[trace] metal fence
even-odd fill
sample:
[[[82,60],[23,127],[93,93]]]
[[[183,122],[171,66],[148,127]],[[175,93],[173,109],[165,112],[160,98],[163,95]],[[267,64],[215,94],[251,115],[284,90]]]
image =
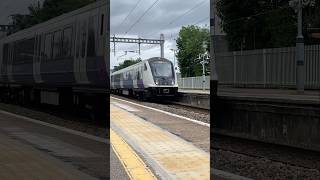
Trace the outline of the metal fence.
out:
[[[231,52],[216,53],[216,62],[219,84],[226,85],[231,85],[235,87],[254,87],[277,88],[293,88],[296,84],[296,70],[295,47],[289,47],[285,48],[281,48],[267,49]],[[305,65],[306,71],[305,80],[305,88],[310,89],[320,89],[320,45],[313,45],[311,46],[305,46]]]
[[[203,85],[205,89],[208,90],[210,89],[210,76],[206,76],[205,78],[205,82],[203,84],[203,77],[201,76],[197,76],[199,77],[192,77],[182,78],[178,78],[178,84],[179,88],[184,89],[203,89]]]

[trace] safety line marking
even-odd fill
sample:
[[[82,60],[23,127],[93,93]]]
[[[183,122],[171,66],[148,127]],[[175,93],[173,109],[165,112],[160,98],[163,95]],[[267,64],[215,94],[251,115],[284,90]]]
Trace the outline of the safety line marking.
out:
[[[119,103],[115,102],[111,102],[117,106],[130,112],[139,112],[139,110],[124,104]]]
[[[121,101],[135,105],[141,107],[155,111],[159,112],[175,117],[189,121],[194,123],[197,124],[204,126],[210,127],[210,124],[208,123],[206,123],[193,119],[179,115],[165,111],[150,107],[149,107],[135,103],[128,101],[118,98],[117,98],[110,96],[110,98]]]
[[[146,165],[142,160],[135,152],[125,141],[124,139],[111,129],[110,130],[110,138],[111,146],[113,150],[123,166],[131,180],[154,180],[158,179],[156,177]]]

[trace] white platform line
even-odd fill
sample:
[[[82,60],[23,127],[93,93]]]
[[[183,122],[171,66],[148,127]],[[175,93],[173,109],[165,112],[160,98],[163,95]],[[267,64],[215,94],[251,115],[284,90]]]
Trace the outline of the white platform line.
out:
[[[113,102],[111,103],[117,106],[130,112],[138,112],[140,111],[136,109],[127,105],[115,102]]]
[[[49,127],[65,132],[75,135],[76,135],[92,140],[103,143],[107,144],[109,143],[109,139],[106,139],[92,135],[82,132],[70,129],[60,126],[52,124],[38,120],[33,119],[28,117],[26,117],[12,113],[1,110],[0,109],[0,113],[3,114],[14,117],[25,120],[26,121],[41,125]]]
[[[159,112],[175,117],[189,121],[194,123],[197,124],[204,126],[210,127],[210,124],[208,123],[206,123],[196,120],[186,117],[172,113],[165,111],[150,107],[149,107],[135,103],[128,101],[118,98],[117,98],[110,96],[110,98],[121,101],[131,104],[141,107],[155,111]]]

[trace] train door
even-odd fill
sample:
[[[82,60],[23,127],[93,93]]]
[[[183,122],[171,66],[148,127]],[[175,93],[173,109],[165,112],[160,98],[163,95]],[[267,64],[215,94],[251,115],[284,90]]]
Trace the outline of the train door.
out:
[[[80,44],[79,48],[80,48],[79,58],[79,62],[80,82],[84,83],[88,83],[88,80],[86,68],[87,53],[88,33],[88,22],[87,15],[84,15],[84,16],[82,19],[80,26]]]
[[[43,39],[44,39],[42,35],[36,35],[35,42],[35,50],[33,58],[33,68],[34,80],[36,83],[40,83],[42,82],[40,68],[41,60],[41,56],[42,58],[41,52],[43,52],[42,46],[43,48]]]
[[[15,47],[15,43],[11,43],[9,46],[9,52],[8,54],[9,56],[7,64],[7,70],[6,68],[7,72],[8,82],[14,82],[13,73],[13,63],[15,56],[15,51],[14,53],[15,48],[13,47]]]
[[[6,80],[5,76],[6,72],[6,64],[8,56],[8,44],[3,44],[1,45],[0,46],[0,61],[1,59],[0,64],[0,80],[5,82]]]
[[[75,78],[78,83],[88,83],[88,78],[86,72],[86,68],[87,48],[87,38],[88,34],[87,30],[88,22],[86,18],[87,17],[86,15],[82,15],[77,18],[77,22],[76,27],[77,25],[76,31],[75,50],[76,50],[74,62]]]

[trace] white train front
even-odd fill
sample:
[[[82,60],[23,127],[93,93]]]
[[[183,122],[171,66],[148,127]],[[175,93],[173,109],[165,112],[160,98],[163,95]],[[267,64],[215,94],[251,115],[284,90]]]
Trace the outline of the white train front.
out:
[[[140,97],[149,98],[163,96],[175,96],[178,91],[177,76],[172,62],[164,58],[154,57],[156,58],[151,58],[115,72],[111,74],[111,91],[114,93],[129,95]]]

